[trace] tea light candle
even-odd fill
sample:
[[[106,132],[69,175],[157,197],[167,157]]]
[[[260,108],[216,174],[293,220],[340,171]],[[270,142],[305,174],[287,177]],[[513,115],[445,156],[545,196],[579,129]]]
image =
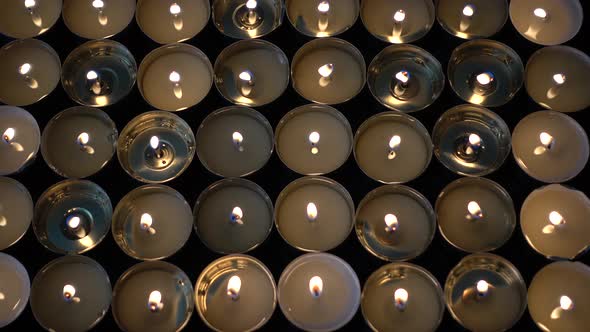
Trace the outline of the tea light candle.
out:
[[[362,55],[356,47],[344,40],[335,38],[324,38],[310,41],[298,50],[293,59],[291,68],[293,88],[304,98],[317,103],[326,104],[338,104],[349,100],[356,96],[364,87],[366,80],[366,65]]]
[[[221,33],[232,38],[243,39],[257,38],[265,35],[273,31],[282,24],[284,9],[284,0],[214,0],[212,2],[212,19],[215,26]]]
[[[249,180],[235,178],[221,180],[213,184],[200,194],[193,211],[195,230],[202,242],[213,251],[224,254],[235,253],[242,253],[252,250],[263,242],[271,232],[273,221],[273,208],[271,200],[262,188]]]
[[[0,48],[0,70],[3,74],[3,78],[0,84],[0,101],[10,105],[22,106],[32,104],[42,99],[53,91],[59,82],[60,78],[60,71],[61,63],[58,55],[51,46],[41,41],[34,39],[27,39],[25,40],[16,40]]]
[[[247,106],[259,106],[267,104],[275,100],[282,95],[288,85],[289,79],[289,64],[288,59],[284,52],[272,43],[262,40],[243,40],[235,43],[227,47],[220,53],[215,62],[215,80],[216,86],[221,95],[232,103]]]
[[[267,119],[260,113],[250,108],[238,106],[230,106],[215,111],[206,117],[201,124],[196,135],[197,144],[196,148],[197,154],[202,164],[213,173],[225,177],[239,177],[251,174],[262,168],[271,157],[274,146],[273,130]]]
[[[118,133],[115,124],[106,113],[98,109],[80,106],[66,109],[55,116],[50,120],[44,129],[42,137],[41,152],[48,165],[57,173],[65,177],[78,178],[84,178],[99,172],[110,160],[115,152]]]
[[[285,165],[295,172],[306,175],[318,175],[332,172],[344,164],[352,151],[353,135],[349,122],[344,115],[337,110],[327,105],[308,104],[294,109],[285,115],[277,125],[276,136],[277,153]]]
[[[408,182],[420,176],[427,168],[432,157],[432,142],[429,134],[425,127],[414,117],[396,112],[384,112],[373,116],[364,122],[357,131],[354,144],[354,154],[357,164],[366,175],[375,180],[384,183],[399,183]]]
[[[64,0],[62,15],[64,22],[71,32],[83,38],[90,39],[100,39],[110,37],[124,30],[129,24],[133,18],[135,13],[136,1],[132,0]]]
[[[523,279],[518,270],[508,261],[501,257],[490,254],[482,253],[469,255],[461,260],[450,273],[445,284],[445,296],[447,307],[456,321],[469,330],[482,332],[503,331],[510,329],[520,318],[525,311],[527,290]]]
[[[326,0],[321,1],[313,0],[287,0],[286,5],[287,16],[292,25],[302,34],[313,37],[325,37],[337,35],[347,30],[354,24],[358,17],[359,13],[359,0],[332,1]]]
[[[143,262],[135,265],[122,274],[116,283],[113,292],[112,310],[114,318],[120,329],[130,332],[149,331],[180,331],[186,326],[194,310],[193,287],[188,277],[181,269],[169,263],[161,261],[153,261],[151,262]]]
[[[396,0],[363,0],[361,7],[361,19],[366,29],[373,35],[379,39],[388,42],[397,44],[413,42],[423,37],[429,32],[433,25],[435,20],[435,9],[431,0],[416,0],[412,1]]]
[[[174,114],[162,111],[150,111],[142,114],[131,120],[123,130],[119,138],[117,149],[117,153],[120,164],[129,175],[140,181],[150,183],[160,183],[169,181],[177,177],[187,169],[195,155],[195,138],[190,126],[181,118]]]
[[[340,258],[329,253],[310,253],[301,256],[292,261],[281,274],[278,285],[278,302],[283,313],[290,322],[298,328],[307,331],[333,331],[343,327],[353,318],[359,308],[361,293],[358,277],[350,265]]]
[[[279,194],[275,206],[275,221],[277,229],[285,241],[295,248],[306,251],[328,251],[340,245],[348,236],[354,224],[354,204],[350,195],[346,189],[335,181],[324,177],[303,177],[292,182]]]
[[[416,257],[425,251],[433,239],[436,229],[436,216],[430,203],[423,195],[411,188],[401,185],[387,185],[378,188],[367,194],[360,203],[357,210],[355,228],[359,240],[368,251],[380,259],[391,261],[408,260]]]
[[[65,180],[54,185],[44,192],[37,201],[34,214],[33,229],[39,242],[48,249],[59,254],[80,254],[93,248],[101,242],[109,231],[112,213],[112,207],[109,197],[103,189],[90,181],[80,180]]]
[[[162,185],[145,185],[131,191],[119,202],[114,212],[112,220],[112,231],[115,241],[126,254],[137,259],[149,260],[162,259],[172,255],[182,248],[190,236],[192,229],[192,212],[188,204],[180,193],[169,187]]]
[[[22,108],[11,106],[0,106],[0,133],[1,137],[0,144],[0,175],[10,175],[21,171],[29,164],[33,161],[39,149],[41,135],[39,127],[34,117],[28,112]]]
[[[59,18],[62,8],[62,0],[5,0],[0,14],[0,33],[13,38],[21,39],[34,37],[44,33],[52,27]]]
[[[185,41],[194,37],[206,26],[210,15],[210,6],[208,0],[139,0],[137,3],[136,20],[141,30],[151,39],[160,44],[167,44]]]
[[[84,256],[63,256],[52,261],[41,269],[34,278],[31,289],[31,297],[30,301],[33,314],[38,323],[45,329],[55,331],[87,331],[100,322],[108,311],[111,300],[111,286],[108,275],[101,265],[92,259]]]
[[[170,111],[179,111],[184,110],[201,102],[208,94],[213,83],[213,71],[212,66],[206,55],[201,50],[191,45],[179,43],[163,46],[150,52],[141,62],[138,73],[138,89],[146,101],[155,108]]]
[[[29,227],[33,218],[33,201],[26,187],[17,181],[7,177],[0,177],[0,250],[4,250],[17,242],[25,234]]]
[[[373,331],[386,331],[391,332],[400,330],[422,332],[435,331],[440,324],[445,310],[442,289],[435,277],[422,267],[408,263],[393,263],[383,266],[369,276],[365,283],[362,294],[361,307],[364,318]]]
[[[261,262],[253,257],[242,255],[229,255],[216,260],[207,266],[200,275],[195,286],[195,300],[198,313],[208,327],[215,331],[235,332],[252,331],[260,328],[268,322],[276,308],[276,288],[274,278],[268,268]]]
[[[538,189],[532,192],[524,202],[520,213],[521,227],[526,239],[533,249],[551,259],[574,259],[585,253],[590,245],[590,226],[587,221],[590,216],[590,200],[583,192],[559,185],[553,184]]]
[[[565,43],[575,36],[581,28],[583,20],[583,10],[582,6],[578,0],[540,0],[536,1],[520,0],[510,2],[510,17],[514,26],[521,35],[532,42],[543,45],[555,45]]]
[[[437,0],[436,4],[437,20],[446,31],[457,37],[465,39],[486,38],[494,35],[502,29],[506,22],[508,17],[508,4],[506,0]]]
[[[30,289],[30,280],[26,269],[18,260],[11,256],[0,252],[0,274],[2,277],[2,282],[0,285],[0,328],[6,327],[19,317],[27,305],[29,299]]]

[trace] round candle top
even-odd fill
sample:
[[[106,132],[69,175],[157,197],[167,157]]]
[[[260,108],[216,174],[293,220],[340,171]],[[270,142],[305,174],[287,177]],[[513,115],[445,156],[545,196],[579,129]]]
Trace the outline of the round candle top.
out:
[[[508,5],[507,0],[437,0],[436,5],[437,17],[438,21],[445,30],[451,34],[460,38],[466,39],[485,38],[489,37],[500,31],[507,21],[508,15]]]
[[[368,70],[368,85],[372,94],[380,103],[388,108],[408,113],[421,110],[429,106],[440,96],[445,84],[445,79],[440,62],[428,52],[416,46],[410,45],[393,45],[384,49],[372,60]]]
[[[41,135],[39,127],[34,117],[27,111],[18,107],[10,106],[0,106],[0,133],[1,137],[0,146],[0,175],[8,175],[16,173],[23,170],[29,163],[33,161],[39,149]]]
[[[293,88],[304,98],[317,103],[326,104],[338,104],[349,100],[356,96],[364,87],[366,80],[366,65],[362,55],[358,49],[347,41],[335,38],[324,38],[310,41],[298,50],[293,59],[291,68]]]
[[[16,40],[4,46],[0,49],[0,70],[3,74],[3,78],[0,84],[0,101],[7,104],[21,106],[33,104],[46,96],[53,91],[59,82],[61,63],[58,55],[51,46],[41,41],[34,39],[28,39],[24,40]]]
[[[344,164],[352,151],[353,135],[349,122],[344,115],[332,107],[325,105],[310,104],[295,108],[284,116],[279,123],[276,130],[276,139],[277,153],[285,165],[295,172],[306,175],[318,175],[332,172]]]
[[[273,220],[273,208],[271,200],[261,187],[248,180],[235,178],[221,180],[211,185],[199,196],[193,211],[195,229],[202,242],[213,251],[224,254],[233,253],[242,253],[253,249],[262,243],[271,232]]]
[[[433,26],[435,18],[435,9],[431,0],[415,0],[411,1],[399,0],[363,0],[361,7],[361,19],[367,30],[376,37],[387,42],[398,44],[413,42],[425,36]]]
[[[359,13],[359,0],[341,0],[333,1],[325,0],[321,1],[313,0],[287,0],[286,3],[287,16],[292,25],[302,34],[313,37],[326,37],[339,34],[347,30],[354,24],[358,17]]]
[[[532,177],[541,181],[553,183],[567,181],[579,174],[584,169],[589,157],[589,144],[588,137],[582,126],[569,116],[561,113],[549,111],[531,113],[521,120],[514,130],[512,138],[513,152],[515,158],[521,168]]]
[[[544,107],[563,112],[573,112],[585,109],[590,106],[590,96],[585,88],[590,82],[590,57],[583,52],[568,46],[553,46],[540,49],[529,58],[526,68],[525,86],[530,97]]]
[[[93,248],[101,242],[107,234],[111,224],[112,206],[107,193],[97,185],[89,181],[81,180],[65,180],[54,185],[44,192],[37,201],[34,214],[33,229],[37,238],[41,244],[51,251],[62,254],[83,253]]]
[[[199,127],[196,137],[197,143],[196,149],[198,157],[203,165],[214,174],[225,177],[239,177],[251,174],[262,168],[268,161],[272,154],[274,146],[273,130],[267,119],[260,113],[253,109],[239,106],[230,106],[215,111],[205,118]]]
[[[446,281],[444,290],[447,307],[454,318],[466,328],[472,331],[491,332],[508,330],[520,319],[526,308],[526,301],[527,292],[525,283],[518,270],[508,261],[496,255],[482,253],[480,254],[472,254],[464,258],[451,271]]]
[[[182,248],[190,236],[192,229],[192,212],[188,204],[180,193],[169,187],[161,185],[146,185],[135,189],[126,195],[119,203],[114,211],[112,225],[112,232],[116,242],[125,253],[134,258],[148,260],[160,259],[170,256]]]
[[[108,275],[99,263],[90,258],[83,256],[63,256],[52,261],[41,269],[35,277],[32,284],[30,301],[33,314],[38,323],[44,328],[51,331],[86,331],[98,324],[108,311],[111,300],[111,286]]]
[[[575,36],[581,28],[583,20],[583,10],[582,6],[578,0],[539,0],[535,1],[525,0],[513,0],[510,4],[510,17],[514,26],[521,35],[532,42],[543,45],[555,45],[565,43]]]
[[[482,176],[492,173],[502,165],[510,153],[511,145],[511,138],[509,128],[500,116],[485,108],[473,105],[461,105],[450,109],[441,116],[435,125],[433,131],[434,153],[442,164],[450,170],[460,175],[469,176]]]
[[[27,305],[29,299],[30,289],[30,280],[26,269],[19,261],[11,256],[0,252],[0,280],[3,280],[0,284],[0,329],[13,322],[23,311]]]
[[[0,177],[0,250],[4,250],[14,244],[25,234],[29,227],[33,218],[33,201],[26,187],[17,181],[7,177]]]
[[[436,212],[440,231],[443,236],[450,244],[464,251],[473,252],[491,251],[501,247],[511,236],[516,225],[516,212],[511,198],[507,191],[498,184],[485,178],[461,178],[447,185],[440,194],[436,202]]]
[[[21,39],[34,37],[43,33],[50,29],[56,22],[59,18],[62,8],[62,0],[4,0],[2,4],[2,10],[0,13],[0,33],[13,38]]]
[[[401,183],[410,181],[421,175],[427,168],[432,157],[432,142],[429,134],[425,127],[414,117],[396,112],[385,112],[373,116],[364,122],[359,128],[355,136],[354,153],[357,164],[366,175],[377,181],[384,183]]]
[[[524,202],[520,213],[521,227],[527,241],[539,253],[551,259],[574,259],[585,253],[590,245],[590,225],[588,221],[590,217],[590,200],[583,192],[559,185],[553,184],[538,189],[532,192]]]
[[[122,330],[130,332],[153,331],[181,331],[187,324],[194,309],[193,288],[190,280],[184,272],[174,265],[162,261],[140,262],[129,269],[118,279],[113,290],[112,312],[116,322]]]
[[[41,151],[46,162],[55,172],[65,177],[78,178],[83,178],[94,174],[101,170],[110,160],[115,153],[118,134],[115,124],[106,113],[98,109],[80,106],[64,110],[51,119],[44,129],[42,138]]]
[[[546,266],[535,275],[530,284],[528,291],[528,309],[533,319],[542,331],[584,331],[590,323],[590,293],[587,288],[590,281],[590,267],[580,262],[561,261],[552,263]]]
[[[81,37],[89,39],[98,39],[107,38],[116,34],[124,30],[129,24],[133,18],[135,12],[136,0],[64,0],[62,15],[64,22],[71,32]]]
[[[203,100],[209,92],[213,83],[213,71],[212,66],[206,55],[199,49],[191,45],[179,43],[177,44],[165,45],[150,52],[141,62],[138,73],[138,88],[146,101],[155,108],[170,111],[181,111],[197,104]]]
[[[210,14],[209,0],[139,0],[137,4],[136,21],[143,32],[154,41],[161,44],[166,44],[184,41],[192,38],[200,32],[207,24]]]
[[[366,281],[363,289],[361,305],[362,312],[369,326],[375,331],[391,332],[398,331],[427,332],[434,332],[441,322],[445,309],[441,287],[435,277],[422,267],[408,263],[391,263],[380,268],[372,274]]]
[[[274,279],[271,273],[263,263],[252,257],[244,255],[229,255],[216,260],[206,267],[197,280],[195,287],[195,300],[198,312],[207,326],[216,331],[233,332],[252,331],[261,328],[271,318],[276,306],[276,288]]]
[[[294,247],[306,251],[328,251],[340,245],[348,236],[354,224],[354,204],[350,195],[343,186],[333,180],[323,177],[303,177],[292,182],[279,194],[275,206],[275,221],[277,229],[284,240]]]
[[[257,38],[265,35],[273,31],[282,24],[284,9],[284,0],[234,0],[230,1],[224,0],[212,0],[212,19],[215,26],[221,33],[232,38],[243,39]]]
[[[262,40],[243,40],[235,43],[225,48],[217,58],[215,62],[215,80],[216,86],[221,95],[229,101],[236,104],[250,106],[259,106],[267,104],[279,98],[288,86],[289,78],[289,64],[288,59],[284,52],[272,43]]]

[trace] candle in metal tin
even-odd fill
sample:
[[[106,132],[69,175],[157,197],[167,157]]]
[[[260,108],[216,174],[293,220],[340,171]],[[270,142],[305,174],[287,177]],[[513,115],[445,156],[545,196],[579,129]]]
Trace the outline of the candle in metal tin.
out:
[[[487,38],[493,36],[502,29],[508,18],[508,4],[506,0],[436,0],[436,8],[438,21],[444,29],[452,35],[464,39]]]
[[[359,0],[324,0],[320,1],[316,0],[286,0],[286,6],[287,16],[292,25],[302,34],[313,37],[325,37],[337,35],[347,30],[354,24],[358,17],[359,13]]]
[[[31,114],[22,108],[11,106],[0,106],[0,175],[10,175],[21,171],[35,160],[40,145],[40,130],[36,120]]]
[[[34,207],[32,198],[26,187],[17,181],[7,177],[0,177],[0,250],[3,250],[11,246],[21,239],[28,229],[33,218],[33,211]]]
[[[100,39],[110,37],[124,30],[132,20],[134,16],[136,4],[136,0],[64,0],[62,15],[65,24],[71,32],[83,38],[90,39]]]
[[[215,26],[221,33],[232,38],[243,39],[257,38],[265,35],[273,31],[282,24],[284,9],[284,0],[212,0],[212,19]]]
[[[0,276],[2,276],[2,281],[0,285],[0,328],[6,327],[19,317],[27,305],[30,293],[30,280],[26,269],[18,260],[11,256],[0,252]]]
[[[0,33],[13,38],[21,39],[34,37],[44,33],[48,30],[56,23],[60,16],[62,8],[62,0],[4,0],[2,3],[2,10],[0,13]]]

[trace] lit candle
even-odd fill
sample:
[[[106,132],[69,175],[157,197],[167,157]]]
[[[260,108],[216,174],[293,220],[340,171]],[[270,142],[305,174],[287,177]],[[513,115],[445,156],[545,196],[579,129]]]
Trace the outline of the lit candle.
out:
[[[62,8],[62,0],[7,0],[3,2],[2,12],[0,14],[0,33],[13,38],[20,39],[31,38],[42,34],[48,30],[56,23],[60,16]]]
[[[363,24],[370,33],[376,37],[387,42],[398,44],[405,43],[409,43],[418,40],[427,34],[433,26],[435,19],[435,9],[432,1],[426,0],[405,1],[401,0],[366,0],[362,2],[361,11],[361,16]]]
[[[438,0],[436,4],[437,19],[443,28],[452,35],[465,39],[486,38],[494,35],[502,29],[506,22],[508,17],[508,4],[506,0],[472,0],[468,1],[462,0]]]
[[[19,317],[27,305],[29,299],[30,289],[30,280],[26,269],[18,260],[11,256],[0,252],[0,274],[2,277],[2,282],[0,285],[0,328],[6,327]]]
[[[90,39],[100,39],[110,37],[124,30],[129,24],[133,18],[135,13],[136,1],[132,0],[64,0],[62,15],[64,22],[71,32],[83,38]]]
[[[40,132],[39,127],[35,119],[30,113],[23,109],[12,106],[0,106],[0,175],[10,175],[21,171],[33,161],[38,151],[40,143]]]
[[[284,0],[239,0],[235,1],[215,0],[212,3],[212,14],[213,22],[218,30],[225,35],[232,38],[243,39],[257,38],[267,34],[275,30],[282,22],[284,11]]]
[[[347,30],[354,24],[358,17],[359,13],[359,1],[355,0],[336,0],[325,0],[321,1],[315,0],[286,0],[286,6],[287,16],[291,24],[302,34],[313,37],[327,37],[337,35]]]
[[[33,218],[33,202],[29,192],[20,182],[7,177],[0,177],[0,250],[3,250],[13,245],[25,234],[29,227]]]

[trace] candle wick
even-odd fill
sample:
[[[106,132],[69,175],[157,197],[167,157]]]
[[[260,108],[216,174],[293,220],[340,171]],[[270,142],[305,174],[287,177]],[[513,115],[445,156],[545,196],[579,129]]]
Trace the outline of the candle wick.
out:
[[[330,8],[330,5],[328,1],[321,1],[317,8],[319,13],[320,13],[318,23],[318,30],[322,32],[324,32],[328,29],[329,19],[328,13]]]

